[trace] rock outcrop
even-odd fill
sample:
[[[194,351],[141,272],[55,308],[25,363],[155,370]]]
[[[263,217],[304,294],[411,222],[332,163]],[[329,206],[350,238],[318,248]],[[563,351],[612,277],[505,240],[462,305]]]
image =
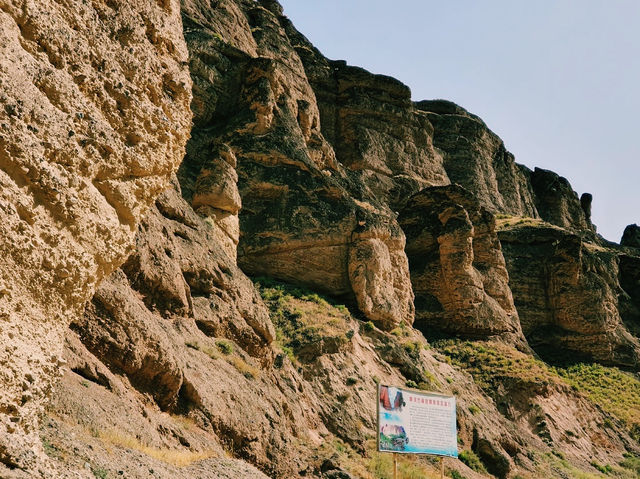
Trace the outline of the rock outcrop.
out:
[[[626,227],[623,233],[621,240],[621,245],[635,248],[640,248],[640,227],[635,224],[631,224]]]
[[[640,364],[640,344],[624,325],[620,311],[619,294],[624,292],[619,279],[619,252],[584,240],[570,231],[540,222],[521,220],[511,224],[504,224],[498,233],[509,273],[509,282],[524,334],[533,348],[547,360],[575,362],[579,360],[594,361],[634,368]]]
[[[550,223],[575,232],[589,231],[593,228],[590,217],[592,197],[587,192],[579,199],[567,179],[551,171],[539,168],[535,168],[530,174],[531,185],[535,194],[535,202],[538,213],[543,220]]]
[[[249,2],[219,2],[212,18],[207,2],[185,2],[183,11],[196,94],[193,137],[179,175],[185,197],[198,212],[211,218],[225,233],[220,235],[231,252],[237,243],[239,265],[250,275],[266,275],[301,284],[356,303],[366,316],[389,329],[400,323],[413,321],[413,302],[404,247],[404,236],[389,208],[385,204],[353,192],[359,187],[357,179],[349,175],[322,134],[319,110],[301,60],[288,37],[286,22],[277,4]]]
[[[424,332],[427,336],[442,333],[474,338],[502,335],[520,344],[525,344],[509,285],[509,277],[496,232],[495,216],[484,208],[472,194],[458,185],[426,188],[409,199],[398,220],[407,236],[406,250],[409,260],[411,279],[416,299],[416,327]]]
[[[525,167],[516,163],[512,154],[507,151],[502,140],[487,127],[482,120],[455,104],[444,100],[415,102],[416,109],[424,112],[433,126],[433,144],[442,152],[444,168],[450,181],[462,186],[474,194],[482,206],[490,212],[519,216],[538,217],[534,195]]]
[[[186,65],[187,55],[177,1],[105,2],[33,2],[18,0],[0,2],[0,207],[3,213],[0,225],[0,318],[0,374],[3,386],[0,392],[0,462],[13,469],[45,474],[44,456],[39,445],[37,421],[44,399],[60,372],[64,332],[69,322],[81,312],[99,280],[119,266],[131,252],[137,222],[157,194],[163,190],[182,157],[190,125],[191,82]]]
[[[350,66],[340,61],[329,61],[289,27],[288,31],[297,43],[296,48],[300,54],[318,101],[322,132],[335,149],[337,159],[348,171],[353,182],[361,186],[349,192],[357,198],[380,203],[394,211],[399,210],[412,194],[427,186],[444,185],[449,183],[441,155],[433,145],[433,128],[426,115],[412,106],[409,88],[397,80],[383,75],[374,75],[361,68]]]
[[[403,385],[457,396],[459,449],[474,451],[494,477],[566,477],[640,453],[637,418],[608,409],[544,362],[595,361],[637,371],[640,361],[640,254],[637,227],[629,226],[620,246],[599,239],[591,222],[591,194],[576,195],[567,181],[552,172],[519,166],[498,137],[476,116],[445,100],[412,102],[409,88],[397,80],[326,58],[293,26],[275,0],[183,0],[41,3],[0,1],[0,208],[5,212],[0,231],[0,371],[0,477],[12,477],[363,477],[381,460],[375,451],[377,384]],[[487,477],[452,459],[448,466],[467,479]],[[39,429],[36,422],[46,396],[52,396]],[[635,376],[607,368],[635,386]],[[193,121],[189,142],[191,86]],[[423,474],[431,465],[415,461]]]

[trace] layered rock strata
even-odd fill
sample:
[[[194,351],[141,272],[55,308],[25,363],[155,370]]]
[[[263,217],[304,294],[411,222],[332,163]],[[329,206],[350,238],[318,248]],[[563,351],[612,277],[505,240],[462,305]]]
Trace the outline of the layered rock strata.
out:
[[[516,342],[525,343],[509,285],[509,277],[496,232],[495,216],[480,205],[472,194],[458,185],[426,188],[411,198],[399,216],[399,221],[408,238],[406,250],[409,260],[412,284],[416,298],[416,326],[430,336],[437,332],[474,338],[498,335],[508,336]]]
[[[186,65],[187,55],[177,1],[106,2],[33,2],[18,0],[0,2],[0,195],[0,256],[0,374],[3,386],[0,391],[0,462],[15,471],[26,470],[35,475],[48,474],[38,436],[37,421],[43,402],[64,363],[62,356],[63,335],[68,323],[82,311],[100,279],[118,267],[131,252],[138,219],[165,185],[182,157],[190,125],[191,82]]]
[[[590,222],[591,195],[577,196],[566,180],[551,172],[519,166],[501,141],[480,119],[446,100],[412,103],[409,89],[399,81],[325,58],[295,29],[274,0],[183,0],[181,8],[194,92],[194,124],[178,178],[153,202],[175,168],[188,133],[189,80],[176,2],[39,4],[0,1],[3,63],[0,67],[0,205],[4,210],[0,274],[0,374],[6,387],[0,391],[0,461],[12,469],[1,477],[52,476],[38,443],[35,418],[62,364],[69,364],[41,430],[51,455],[66,467],[53,477],[96,477],[107,473],[137,477],[201,477],[264,476],[238,459],[250,462],[272,477],[348,477],[349,461],[371,450],[377,381],[435,389],[458,396],[460,448],[474,449],[496,478],[539,470],[538,458],[559,450],[586,470],[591,462],[614,463],[638,447],[618,422],[604,428],[610,417],[549,372],[514,346],[528,352],[524,335],[545,360],[586,359],[638,369],[640,255],[633,227],[618,248],[597,238]],[[509,370],[476,381],[441,355],[412,327],[416,307],[416,325],[428,335],[500,338],[477,349],[537,372],[520,377]],[[279,278],[333,297],[263,290],[270,313],[246,273]],[[182,469],[165,461],[173,452],[191,459]],[[360,322],[333,299],[358,306]],[[451,463],[465,477],[478,477],[460,462]],[[65,351],[61,353],[62,333],[71,320]],[[469,371],[483,370],[469,358]],[[458,344],[475,355],[472,343]]]
[[[594,361],[634,368],[640,364],[640,344],[624,325],[621,311],[631,311],[637,291],[631,286],[634,268],[630,267],[633,256],[621,257],[618,249],[604,247],[584,240],[575,233],[550,225],[527,220],[517,220],[512,224],[504,224],[498,233],[510,278],[509,282],[524,333],[532,347],[546,359],[554,361]]]
[[[591,211],[592,196],[587,193],[583,194],[580,199],[573,190],[568,180],[551,171],[538,168],[529,172],[531,185],[535,194],[536,207],[541,218],[547,222],[575,232],[589,232],[593,227],[590,219]]]
[[[425,113],[433,127],[433,143],[443,154],[443,165],[451,182],[461,185],[476,196],[482,206],[490,212],[519,216],[538,217],[533,190],[527,174],[527,168],[515,163],[513,155],[507,151],[502,140],[489,129],[481,119],[453,103],[443,100],[415,102],[415,108]]]
[[[185,2],[183,12],[197,98],[194,103],[195,127],[180,174],[185,197],[200,214],[207,216],[225,233],[220,235],[232,254],[237,246],[239,264],[249,274],[270,276],[302,284],[357,304],[366,316],[389,329],[400,323],[413,321],[413,300],[404,248],[404,236],[388,207],[369,196],[352,193],[359,187],[356,178],[349,176],[321,131],[319,110],[300,58],[288,38],[280,8],[275,3],[218,2],[215,16],[209,15],[209,6],[199,2]]]

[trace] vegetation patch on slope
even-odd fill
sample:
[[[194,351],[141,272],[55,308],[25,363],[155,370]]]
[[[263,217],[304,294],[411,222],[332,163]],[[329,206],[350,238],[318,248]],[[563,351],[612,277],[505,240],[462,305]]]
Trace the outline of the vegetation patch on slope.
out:
[[[453,364],[468,371],[473,377],[475,382],[489,394],[493,393],[500,384],[507,380],[514,380],[534,384],[541,387],[560,382],[560,378],[543,362],[504,344],[488,341],[474,341],[444,340],[436,343],[437,349]]]
[[[343,470],[355,477],[366,479],[393,479],[393,455],[389,453],[381,453],[376,450],[376,442],[372,439],[367,441],[365,454],[353,450],[349,445],[338,439],[327,441],[318,449],[322,455],[331,454],[331,460]],[[398,454],[398,476],[404,479],[436,479],[441,476],[437,471],[437,458],[413,455]]]
[[[184,467],[196,462],[216,456],[215,452],[211,451],[192,451],[188,449],[173,449],[152,447],[143,443],[138,439],[130,435],[115,429],[105,431],[98,431],[98,436],[106,446],[112,445],[121,448],[137,451],[158,460],[175,466]]]
[[[306,359],[315,357],[321,354],[337,352],[350,340],[354,333],[352,327],[351,314],[344,305],[336,304],[327,298],[302,288],[268,278],[261,277],[253,280],[269,310],[272,322],[276,328],[277,340],[282,349],[292,358]]]
[[[607,367],[597,364],[579,364],[564,368],[556,368],[557,373],[563,378],[575,389],[586,395],[591,401],[623,422],[627,427],[635,440],[640,441],[640,381],[637,376],[614,367]]]

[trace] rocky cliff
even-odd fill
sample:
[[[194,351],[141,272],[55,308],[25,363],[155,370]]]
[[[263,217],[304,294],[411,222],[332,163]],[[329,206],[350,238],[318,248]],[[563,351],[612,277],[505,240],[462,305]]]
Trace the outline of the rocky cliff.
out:
[[[37,418],[64,361],[62,355],[64,333],[70,321],[81,314],[100,280],[120,265],[131,252],[138,221],[155,196],[167,187],[169,177],[181,161],[190,126],[191,81],[186,66],[187,55],[177,1],[106,2],[89,5],[85,2],[33,2],[16,0],[0,2],[0,207],[2,211],[0,252],[3,258],[0,268],[0,374],[3,378],[0,393],[0,462],[11,468],[28,469],[46,474],[47,466],[38,435]]]
[[[0,3],[4,36],[1,87],[0,177],[3,182],[2,286],[0,300],[4,319],[0,367],[7,384],[0,392],[0,477],[387,477],[389,458],[375,452],[375,401],[377,381],[457,395],[461,459],[447,462],[453,477],[597,477],[602,471],[631,478],[640,450],[640,382],[637,375],[640,353],[640,251],[636,226],[629,227],[620,246],[602,240],[590,220],[591,195],[577,196],[567,180],[549,171],[522,166],[478,117],[445,100],[412,101],[409,89],[397,80],[326,58],[293,26],[275,0],[237,0],[79,4],[69,9],[53,3],[46,14],[24,2]],[[434,467],[427,461],[404,461],[405,471],[424,476]],[[46,397],[50,400],[38,427],[36,419]]]

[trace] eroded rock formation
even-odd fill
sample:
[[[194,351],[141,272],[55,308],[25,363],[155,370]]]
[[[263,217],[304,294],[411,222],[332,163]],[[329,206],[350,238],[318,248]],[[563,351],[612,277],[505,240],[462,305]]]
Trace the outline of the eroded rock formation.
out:
[[[426,188],[413,196],[400,214],[399,221],[407,236],[407,251],[411,273],[411,279],[416,297],[416,326],[430,336],[437,332],[475,338],[496,335],[508,336],[512,341],[524,344],[517,313],[509,286],[509,278],[496,232],[495,216],[480,205],[471,193],[458,185]]]
[[[574,192],[568,180],[551,171],[539,168],[535,168],[530,174],[530,179],[535,195],[536,206],[541,218],[550,223],[575,232],[588,231],[592,229],[590,215],[592,198],[590,194],[583,194],[581,198]]]
[[[64,363],[62,356],[63,334],[69,322],[81,312],[99,280],[120,265],[131,252],[137,222],[153,198],[167,186],[167,181],[182,157],[190,125],[191,82],[186,65],[187,56],[177,1],[106,2],[35,2],[18,0],[0,2],[0,207],[3,216],[0,222],[0,316],[3,322],[0,331],[0,462],[11,468],[45,474],[44,457],[38,436],[37,421],[44,400]]]
[[[433,126],[433,143],[443,154],[444,167],[451,182],[462,186],[474,194],[484,208],[492,212],[520,216],[537,217],[534,194],[527,176],[527,168],[514,162],[514,156],[507,151],[502,140],[490,130],[481,119],[453,103],[444,100],[419,101],[414,105],[418,110],[423,111]]]
[[[323,135],[319,110],[301,59],[288,36],[289,25],[276,3],[218,2],[215,16],[211,16],[208,4],[186,1],[183,9],[196,94],[193,137],[180,173],[185,196],[199,213],[209,216],[224,232],[224,241],[231,252],[238,243],[238,263],[248,274],[267,275],[297,283],[356,302],[366,316],[389,329],[400,323],[413,321],[413,302],[404,247],[404,236],[388,206],[371,195],[353,193],[359,186],[357,178],[350,176]],[[240,202],[235,184],[243,203],[236,225]]]
[[[635,248],[640,248],[640,228],[637,224],[633,224],[627,226],[624,231],[621,240],[621,245]]]
[[[0,206],[3,210],[0,281],[0,376],[8,379],[0,394],[0,459],[16,477],[52,475],[42,455],[35,418],[64,361],[69,363],[40,431],[52,459],[65,466],[55,477],[98,477],[107,473],[133,477],[346,477],[373,448],[376,382],[410,385],[457,395],[460,448],[473,449],[497,478],[545,471],[539,460],[561,450],[570,462],[593,472],[593,461],[620,462],[624,451],[640,451],[632,432],[531,357],[529,345],[545,360],[585,359],[637,369],[640,347],[640,257],[636,232],[631,226],[620,247],[598,238],[590,221],[591,195],[576,196],[568,181],[551,172],[519,166],[498,137],[476,116],[444,100],[412,102],[409,89],[397,80],[326,58],[295,29],[275,0],[160,1],[48,4],[0,0],[0,55]],[[415,313],[416,327],[428,335],[493,340],[479,343],[446,341],[433,347],[411,326]],[[182,166],[173,177],[189,130],[190,74],[193,84],[193,126]],[[292,283],[258,290],[244,273]],[[476,358],[484,354],[497,369],[489,378]],[[450,466],[468,479],[481,477],[458,461]],[[182,467],[166,459],[174,453],[187,464]],[[62,334],[70,320],[63,357]]]
[[[640,344],[624,325],[621,315],[621,301],[628,295],[621,286],[619,263],[630,264],[629,260],[621,260],[619,251],[586,241],[574,233],[551,225],[528,221],[517,221],[502,228],[499,234],[510,278],[509,282],[524,333],[532,347],[547,359],[559,361],[595,360],[605,363],[637,368],[640,360]],[[634,297],[636,292],[627,285],[632,280],[622,281]],[[623,274],[630,276],[623,267]]]

